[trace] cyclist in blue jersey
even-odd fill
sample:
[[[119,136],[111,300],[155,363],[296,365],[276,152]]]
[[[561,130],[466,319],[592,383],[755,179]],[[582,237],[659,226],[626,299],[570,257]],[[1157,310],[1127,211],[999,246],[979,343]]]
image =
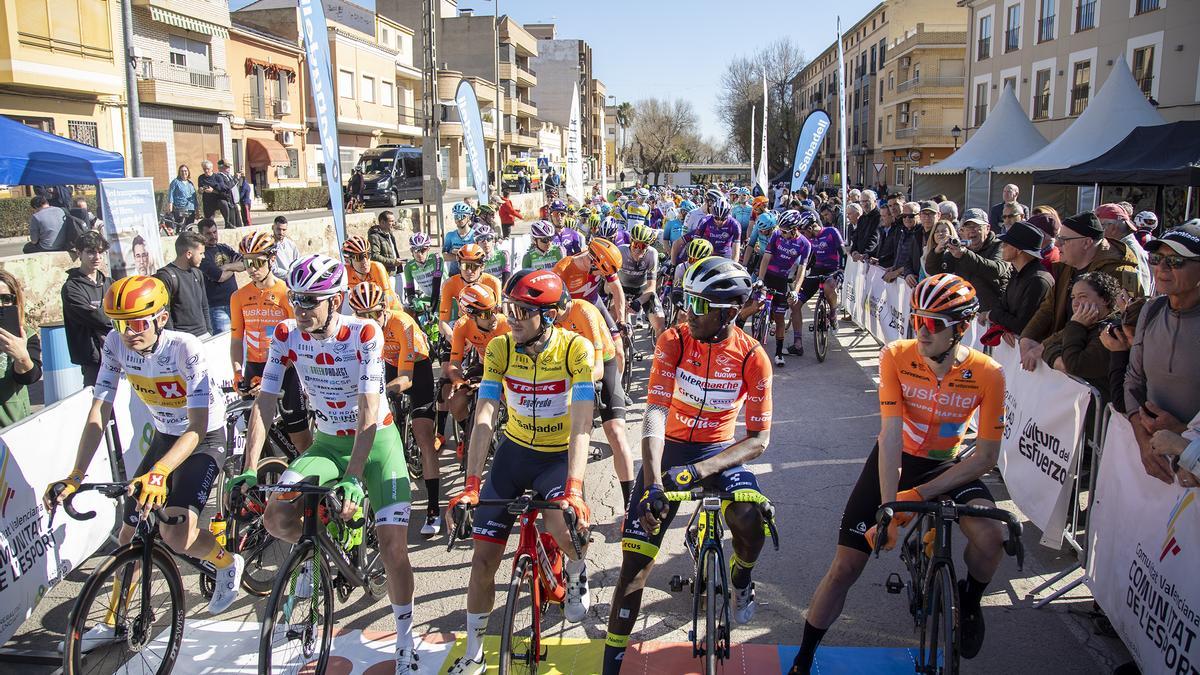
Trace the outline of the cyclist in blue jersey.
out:
[[[776,229],[778,218],[773,212],[763,212],[755,219],[746,244],[746,248],[743,258],[743,264],[752,274],[757,275],[758,264],[765,249],[769,239]]]
[[[788,353],[803,356],[803,344],[799,326],[795,320],[799,314],[798,287],[805,278],[805,268],[813,246],[800,230],[809,220],[818,218],[814,212],[789,210],[780,218],[778,230],[769,239],[759,266],[759,276],[766,288],[772,292],[772,305],[775,324],[775,364],[781,367],[785,365],[783,357],[783,344],[786,327],[785,314],[788,308],[792,308],[793,344],[788,349]]]
[[[750,199],[749,191],[744,188],[739,188],[736,198],[731,208],[731,215],[739,224],[741,228],[743,237],[743,244],[750,230],[751,221],[753,209]]]
[[[683,236],[683,215],[680,208],[669,208],[664,215],[663,226],[661,232],[660,242],[664,251],[669,251],[674,241]]]
[[[448,273],[451,277],[459,273],[459,262],[457,256],[458,251],[463,245],[474,242],[473,217],[475,212],[468,204],[462,202],[454,204],[452,211],[456,229],[445,234],[442,245],[443,253],[447,254]]]

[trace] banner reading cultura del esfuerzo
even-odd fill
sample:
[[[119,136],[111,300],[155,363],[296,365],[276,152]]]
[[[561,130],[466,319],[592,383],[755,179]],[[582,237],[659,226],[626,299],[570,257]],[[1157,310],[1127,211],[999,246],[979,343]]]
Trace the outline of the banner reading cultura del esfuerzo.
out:
[[[299,0],[299,5],[304,45],[310,78],[310,92],[315,113],[334,223],[339,250],[346,237],[344,201],[341,179],[340,157],[337,134],[337,118],[336,100],[332,84],[327,25],[322,0]]]
[[[795,191],[801,187],[812,165],[816,155],[830,127],[830,119],[826,112],[818,109],[813,111],[807,116],[799,135],[794,159],[790,190]]]
[[[464,79],[457,88],[455,100],[464,136],[463,140],[471,175],[480,205],[487,204],[489,192],[488,173],[481,116],[478,101],[472,85]]]

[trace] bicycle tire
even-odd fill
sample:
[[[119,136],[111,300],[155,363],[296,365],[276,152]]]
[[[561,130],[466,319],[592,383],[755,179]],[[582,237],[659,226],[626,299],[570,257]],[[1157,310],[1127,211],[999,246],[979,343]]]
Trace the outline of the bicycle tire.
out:
[[[935,675],[957,675],[959,671],[959,620],[957,586],[952,574],[946,565],[940,565],[934,570],[928,593],[928,604],[925,621],[922,630],[922,640],[923,652],[921,657],[926,667],[925,672]]]
[[[151,555],[151,566],[158,574],[150,573],[149,579],[162,578],[166,584],[166,598],[157,601],[152,587],[151,607],[146,610],[156,617],[167,617],[167,622],[152,621],[150,626],[140,632],[146,634],[135,652],[127,639],[89,651],[85,667],[82,639],[90,627],[91,612],[87,611],[98,599],[103,621],[111,610],[110,603],[116,589],[115,585],[106,586],[105,581],[120,574],[128,581],[143,557],[143,546],[135,543],[121,548],[98,566],[85,583],[76,602],[69,613],[63,659],[63,672],[72,675],[81,675],[85,673],[114,673],[124,664],[129,664],[139,657],[145,662],[148,653],[164,630],[170,630],[157,668],[139,671],[126,668],[124,672],[166,674],[172,672],[182,644],[185,614],[183,589],[179,569],[170,553],[163,546],[154,546]],[[128,597],[126,610],[135,604],[140,608],[143,582],[148,578],[138,575],[133,592]],[[118,631],[127,634],[131,628],[139,629],[140,621],[129,619],[128,611],[123,619],[115,622]],[[125,646],[123,651],[113,649]],[[114,651],[116,658],[109,660]],[[165,605],[168,611],[161,611]]]
[[[333,619],[333,592],[330,574],[324,559],[311,540],[305,540],[296,545],[291,556],[278,577],[268,600],[259,638],[258,672],[262,675],[272,675],[280,671],[297,673],[311,665],[314,672],[325,672],[331,650]],[[285,637],[295,631],[296,624],[290,620],[297,602],[311,601],[307,612],[311,618],[320,613],[320,635],[304,635],[305,641],[293,664],[286,665],[289,659],[276,656],[275,637],[277,620],[282,617],[286,622]],[[302,564],[311,560],[313,585],[312,595],[307,598],[293,597]],[[304,630],[316,632],[317,626],[310,626]]]
[[[515,564],[510,580],[503,618],[499,659],[499,674],[504,675],[531,675],[537,672],[540,659],[540,602],[536,580],[533,573],[533,560],[523,555]],[[528,629],[522,628],[527,618],[517,614],[523,601],[529,602]]]
[[[761,344],[766,345],[765,341],[767,333],[767,319],[764,312],[761,309],[754,314],[751,320],[751,336]]]
[[[622,382],[627,386],[632,382],[633,368],[633,362],[635,354],[632,339],[627,335],[623,335],[624,351],[624,364],[622,378]]]
[[[827,354],[829,339],[829,329],[828,318],[829,312],[828,303],[823,294],[818,296],[814,313],[813,331],[815,352],[818,362],[824,362]]]
[[[717,579],[720,568],[720,562],[715,550],[710,550],[704,554],[706,590],[706,621],[704,641],[704,666],[706,675],[715,675],[720,657],[718,650],[719,622],[717,616],[719,593],[717,586]]]
[[[291,544],[276,539],[267,532],[261,516],[248,524],[231,518],[227,541],[228,549],[243,556],[245,565],[241,585],[248,593],[262,598],[270,594],[279,571],[286,559]],[[275,484],[288,466],[287,460],[282,457],[270,457],[260,460],[257,471],[259,485]]]

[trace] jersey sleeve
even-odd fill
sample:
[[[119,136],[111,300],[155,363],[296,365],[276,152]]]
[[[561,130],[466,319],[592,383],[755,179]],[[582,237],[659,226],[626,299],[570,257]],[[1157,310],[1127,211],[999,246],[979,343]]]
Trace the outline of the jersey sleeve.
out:
[[[269,345],[267,362],[266,362],[261,380],[261,391],[273,395],[278,395],[282,392],[284,375],[287,367],[293,359],[290,352],[290,338],[291,330],[286,323],[281,323],[276,326]]]
[[[572,402],[576,401],[595,398],[595,390],[592,378],[595,361],[595,354],[592,343],[587,339],[581,336],[572,338],[568,350],[566,362],[572,388]]]
[[[244,335],[245,327],[243,312],[243,294],[240,292],[235,292],[230,299],[230,330],[232,339],[242,339]]]
[[[454,324],[451,339],[451,345],[450,362],[460,362],[463,358],[469,327],[465,321]]]
[[[894,350],[892,346],[886,346],[880,350],[879,367],[880,382],[878,392],[881,418],[895,417],[900,417],[902,413],[901,405],[902,391]]]
[[[500,400],[502,392],[502,381],[507,368],[507,363],[509,359],[508,348],[509,339],[504,336],[498,336],[490,340],[485,350],[484,361],[484,371],[477,395],[480,400]]]
[[[123,371],[119,356],[120,344],[120,338],[115,330],[110,330],[104,340],[101,352],[101,363],[93,391],[93,398],[110,404],[114,402],[117,386]]]
[[[398,371],[402,372],[412,370],[415,362],[418,358],[415,332],[416,324],[411,321],[406,321],[398,317],[394,319],[400,324],[397,334],[399,341],[399,349],[396,366]]]
[[[772,416],[772,368],[764,349],[759,346],[752,350],[743,369],[743,381],[747,391],[745,410],[746,431],[764,431],[770,428]]]
[[[176,365],[184,380],[187,388],[186,405],[187,409],[208,409],[211,397],[214,395],[207,362],[203,347],[198,338],[188,335],[183,340],[177,356],[179,361]]]
[[[676,372],[676,366],[681,360],[681,345],[678,331],[674,329],[663,331],[656,343],[654,356],[651,365],[645,405],[658,405],[669,408],[670,407],[675,384]]]
[[[438,316],[441,321],[450,322],[452,314],[452,303],[455,301],[457,294],[461,289],[461,277],[455,276],[450,279],[447,283],[441,294],[439,305]]]
[[[986,384],[983,388],[983,399],[979,407],[977,439],[997,441],[1002,439],[1005,427],[1005,391],[1006,383],[1003,368],[997,363],[993,363],[985,370]]]
[[[358,394],[384,394],[384,381],[383,340],[382,330],[372,322],[366,322],[359,329],[359,359],[361,367],[358,390]]]

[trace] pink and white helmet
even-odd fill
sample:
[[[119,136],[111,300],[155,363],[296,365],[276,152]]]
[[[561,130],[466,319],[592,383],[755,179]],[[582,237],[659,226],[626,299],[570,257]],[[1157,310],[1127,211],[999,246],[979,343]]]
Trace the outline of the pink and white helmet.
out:
[[[531,229],[531,236],[535,238],[542,238],[555,236],[554,226],[546,220],[539,220],[532,224]]]
[[[347,289],[347,277],[344,264],[339,261],[323,254],[313,254],[304,257],[295,262],[289,271],[286,283],[290,292],[318,296],[329,296]]]

